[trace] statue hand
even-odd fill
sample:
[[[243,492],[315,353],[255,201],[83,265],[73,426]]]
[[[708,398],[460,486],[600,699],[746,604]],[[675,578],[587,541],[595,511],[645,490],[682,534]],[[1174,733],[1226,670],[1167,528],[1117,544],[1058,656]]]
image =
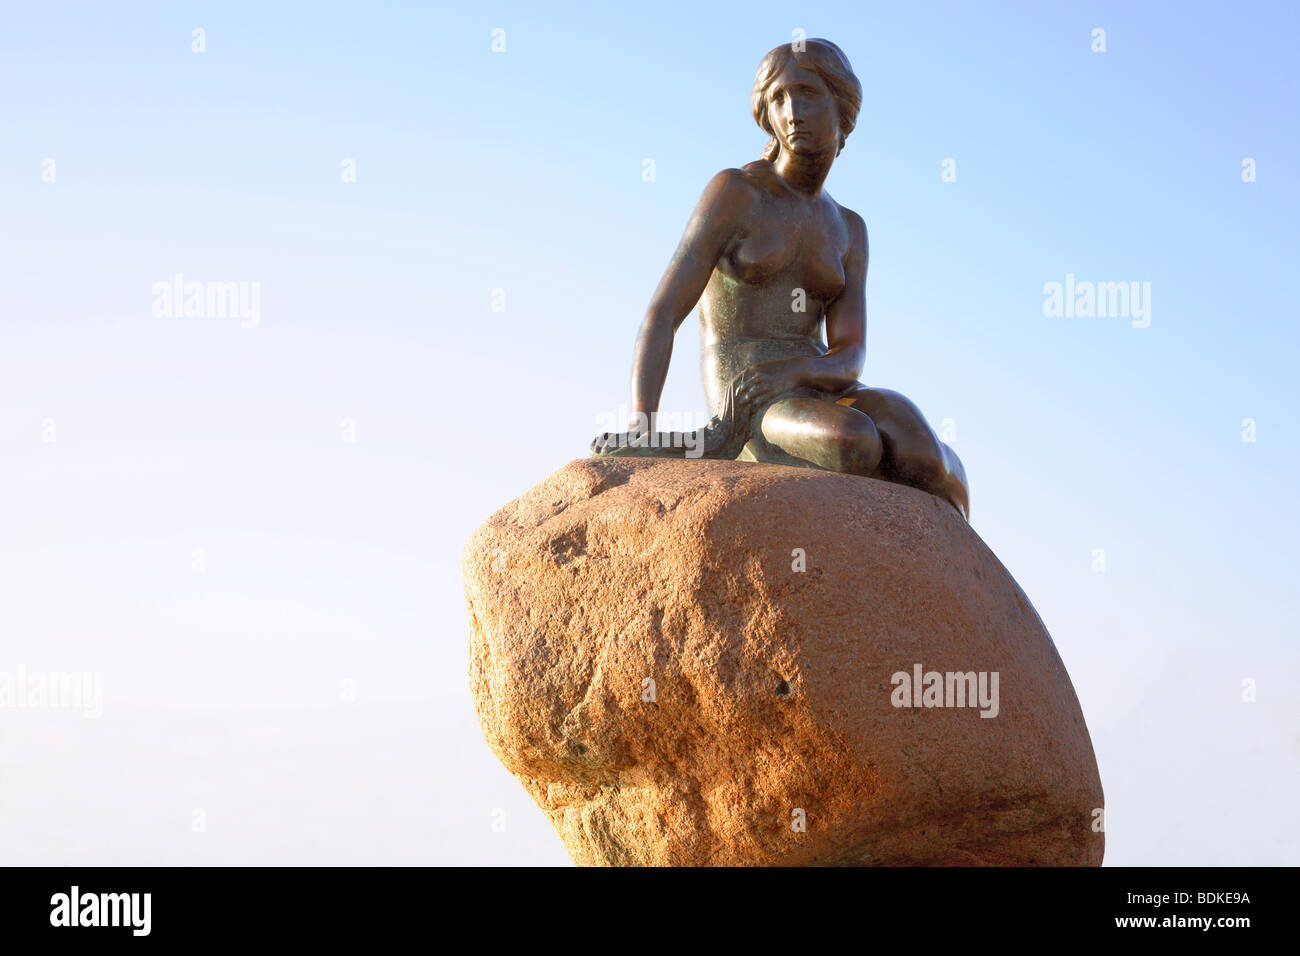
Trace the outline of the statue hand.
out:
[[[735,384],[735,395],[739,401],[751,408],[757,408],[783,394],[796,390],[803,383],[797,364],[788,359],[776,359],[756,364],[744,370],[737,378]]]
[[[642,424],[633,419],[628,432],[605,432],[593,439],[590,446],[591,455],[600,456],[634,456],[640,454],[640,450],[649,445],[651,437]]]

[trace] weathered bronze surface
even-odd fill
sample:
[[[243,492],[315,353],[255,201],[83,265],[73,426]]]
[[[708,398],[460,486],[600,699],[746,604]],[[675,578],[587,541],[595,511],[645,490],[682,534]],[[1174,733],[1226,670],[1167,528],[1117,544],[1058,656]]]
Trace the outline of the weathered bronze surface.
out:
[[[633,431],[600,435],[592,443],[592,456],[615,455],[732,458],[805,466],[877,478],[920,488],[948,501],[969,520],[969,492],[963,465],[951,447],[939,440],[915,404],[897,392],[859,383],[865,357],[865,286],[869,241],[863,217],[837,203],[822,188],[833,162],[856,124],[862,89],[841,49],[827,40],[811,39],[773,49],[761,62],[750,99],[754,118],[771,137],[760,160],[718,173],[707,185],[645,315],[636,344],[632,377]],[[698,303],[702,341],[704,386],[715,417],[697,433],[656,434],[654,422],[671,355],[673,335]]]

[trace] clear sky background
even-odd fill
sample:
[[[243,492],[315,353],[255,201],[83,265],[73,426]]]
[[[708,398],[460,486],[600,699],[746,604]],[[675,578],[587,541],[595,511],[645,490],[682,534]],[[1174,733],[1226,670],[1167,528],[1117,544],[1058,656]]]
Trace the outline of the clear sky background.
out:
[[[0,36],[0,667],[104,672],[104,714],[0,710],[0,863],[567,863],[550,825],[482,742],[466,688],[467,629],[459,553],[477,523],[587,448],[600,415],[625,404],[637,325],[705,182],[718,170],[756,160],[765,142],[747,102],[759,59],[798,29],[841,45],[865,88],[860,120],[826,185],[832,197],[865,216],[871,239],[866,382],[906,393],[937,428],[947,418],[971,482],[973,525],[1031,597],[1069,668],[1094,740],[1107,799],[1107,864],[1300,864],[1300,690],[1296,595],[1297,487],[1297,10],[1291,3],[799,3],[588,5],[265,3],[6,4]],[[260,322],[154,317],[152,285],[180,273],[188,280],[260,282]],[[1043,285],[1077,279],[1151,283],[1151,320],[1044,317]],[[662,409],[703,412],[694,319],[679,334]]]

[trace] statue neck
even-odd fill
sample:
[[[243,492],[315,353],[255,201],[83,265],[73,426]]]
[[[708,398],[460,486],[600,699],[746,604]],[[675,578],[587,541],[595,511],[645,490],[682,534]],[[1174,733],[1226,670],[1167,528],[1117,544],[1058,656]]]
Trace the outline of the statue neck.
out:
[[[794,191],[808,198],[816,198],[820,193],[831,167],[835,152],[833,147],[816,154],[792,154],[782,149],[774,163],[775,170],[786,185]]]

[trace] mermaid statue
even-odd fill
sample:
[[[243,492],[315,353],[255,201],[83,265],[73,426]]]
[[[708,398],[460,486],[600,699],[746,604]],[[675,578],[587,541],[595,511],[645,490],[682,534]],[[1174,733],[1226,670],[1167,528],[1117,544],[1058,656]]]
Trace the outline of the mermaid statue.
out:
[[[810,39],[777,47],[761,61],[751,96],[753,117],[770,138],[760,160],[716,174],[706,186],[648,309],[636,340],[632,376],[632,431],[599,435],[592,443],[592,456],[710,457],[775,463],[823,469],[909,485],[938,496],[969,521],[969,490],[963,465],[954,451],[937,437],[915,404],[898,392],[859,383],[865,359],[868,238],[863,217],[839,204],[822,188],[834,160],[854,128],[861,103],[861,86],[841,48],[824,39]],[[670,360],[674,334],[697,304],[701,329],[703,382],[713,417],[704,428],[687,436],[654,432],[654,422]]]

